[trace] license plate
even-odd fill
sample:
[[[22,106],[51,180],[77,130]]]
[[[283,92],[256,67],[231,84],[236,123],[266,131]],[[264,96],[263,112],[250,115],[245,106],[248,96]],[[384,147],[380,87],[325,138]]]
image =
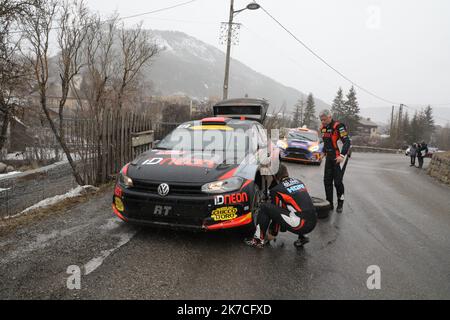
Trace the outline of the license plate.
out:
[[[164,205],[155,205],[153,209],[153,210],[152,214],[156,216],[168,216],[173,214],[173,210],[172,206]]]

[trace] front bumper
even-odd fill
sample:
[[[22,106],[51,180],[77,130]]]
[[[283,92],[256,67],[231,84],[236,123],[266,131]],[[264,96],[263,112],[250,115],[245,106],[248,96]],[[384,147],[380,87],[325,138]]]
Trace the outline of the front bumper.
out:
[[[178,229],[199,230],[213,230],[235,228],[247,225],[252,222],[252,215],[250,211],[250,203],[251,195],[242,190],[232,193],[216,195],[201,194],[189,195],[169,195],[162,197],[154,193],[132,190],[116,185],[116,187],[112,205],[113,211],[119,218],[127,222],[137,224]],[[236,201],[231,203],[224,200],[231,199]],[[117,206],[117,198],[121,200]]]
[[[280,152],[280,158],[283,160],[290,160],[304,162],[318,163],[322,161],[323,157],[323,153],[321,152],[310,152],[309,150],[303,149],[298,149],[291,148],[287,149],[281,149]]]

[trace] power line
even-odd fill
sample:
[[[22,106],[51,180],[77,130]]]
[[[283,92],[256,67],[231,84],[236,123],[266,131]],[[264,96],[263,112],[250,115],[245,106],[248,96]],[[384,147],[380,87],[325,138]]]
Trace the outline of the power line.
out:
[[[170,6],[150,11],[132,15],[118,18],[119,21],[143,16],[156,13],[165,11],[190,4],[200,0],[189,0],[191,1],[187,1]],[[10,34],[14,34],[23,33],[25,32],[22,30],[15,30],[10,32]],[[101,24],[107,23],[112,21],[115,19],[109,19],[102,21]],[[54,28],[50,28],[50,30],[56,30],[62,28],[60,27],[52,27]]]
[[[263,7],[261,5],[261,9],[273,20],[291,36],[306,49],[323,63],[339,75],[344,79],[349,82],[354,86],[365,92],[370,95],[382,101],[392,104],[399,104],[401,103],[391,101],[373,93],[370,91],[359,85],[346,76],[330,64],[307,45],[288,29],[272,15]]]
[[[330,64],[294,34],[288,29],[278,20],[272,15],[263,7],[261,5],[261,9],[273,20],[292,37],[306,49],[323,63],[339,75],[344,79],[349,82],[356,87],[370,95],[380,100],[391,104],[398,105],[402,105],[409,109],[414,109],[415,111],[419,111],[417,109],[409,106],[405,104],[403,104],[386,99],[370,91],[359,85],[346,76]],[[441,119],[441,120],[450,121],[449,119],[434,116],[434,118]],[[432,106],[441,105],[450,105],[450,104],[445,103],[443,104],[428,104]]]
[[[119,18],[119,20],[123,20],[127,19],[134,18],[146,15],[160,12],[165,11],[179,7],[187,5],[194,2],[199,1],[197,0],[189,0],[191,1],[186,1],[181,3],[166,7],[150,11],[138,14],[136,14]]]

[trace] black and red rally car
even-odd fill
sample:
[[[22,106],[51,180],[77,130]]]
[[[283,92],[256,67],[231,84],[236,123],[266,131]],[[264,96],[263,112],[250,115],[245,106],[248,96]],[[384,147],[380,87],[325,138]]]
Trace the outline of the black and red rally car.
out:
[[[113,211],[121,219],[128,222],[148,225],[203,230],[212,230],[233,228],[246,226],[250,231],[254,226],[254,221],[268,177],[276,173],[279,166],[279,149],[268,139],[262,123],[268,108],[266,100],[246,99],[226,100],[214,106],[215,117],[183,123],[156,144],[153,149],[142,154],[136,159],[122,168],[116,183],[113,199]]]

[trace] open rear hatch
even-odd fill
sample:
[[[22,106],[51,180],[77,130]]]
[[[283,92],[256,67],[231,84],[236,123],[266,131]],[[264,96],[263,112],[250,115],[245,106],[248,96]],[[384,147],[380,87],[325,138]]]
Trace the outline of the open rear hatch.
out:
[[[267,101],[262,99],[240,98],[242,99],[232,99],[224,100],[213,106],[214,116],[219,117],[225,117],[237,119],[244,119],[255,120],[261,123],[264,122],[269,105]]]

